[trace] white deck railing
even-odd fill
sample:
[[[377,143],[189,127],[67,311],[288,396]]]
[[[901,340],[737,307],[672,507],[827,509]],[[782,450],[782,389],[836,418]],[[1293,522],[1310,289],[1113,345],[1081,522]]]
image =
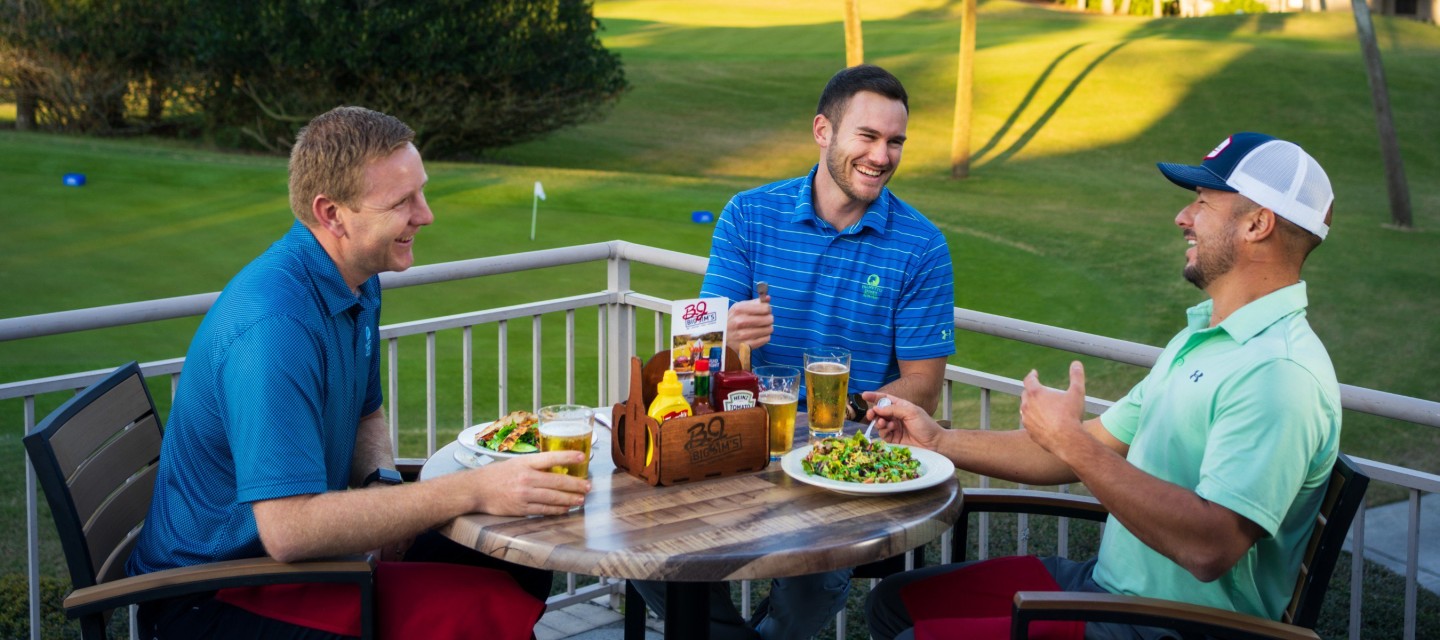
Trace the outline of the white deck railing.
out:
[[[565,297],[382,326],[381,337],[386,343],[387,402],[392,438],[402,463],[420,463],[439,448],[440,414],[438,387],[456,377],[438,371],[437,337],[458,331],[460,343],[461,422],[445,425],[448,432],[474,423],[477,327],[495,326],[496,415],[507,412],[511,363],[508,332],[512,322],[530,322],[531,407],[542,404],[542,370],[543,354],[550,353],[543,341],[542,318],[563,314],[565,401],[573,402],[592,391],[577,389],[577,325],[591,325],[590,310],[594,310],[595,377],[592,397],[601,406],[619,401],[627,394],[629,357],[662,350],[669,300],[633,290],[631,264],[644,264],[696,275],[704,273],[706,258],[618,241],[423,266],[381,276],[387,290],[575,264],[604,263],[606,288]],[[0,320],[0,342],[203,315],[219,294],[211,293]],[[1153,365],[1160,348],[957,308],[955,328],[1143,367]],[[1440,476],[1359,458],[1355,459],[1374,480],[1404,487],[1411,497],[1405,604],[1405,638],[1415,638],[1419,528],[1418,506],[1421,493],[1440,492]],[[424,448],[422,456],[400,442],[402,399],[417,393],[401,386],[401,360],[415,356],[401,352],[401,338],[424,336]],[[1440,403],[1342,384],[1344,408],[1432,427],[1440,427]],[[43,394],[72,393],[103,377],[108,369],[0,384],[0,400],[22,399],[26,434],[38,423],[35,399]],[[955,385],[979,388],[978,425],[990,429],[992,394],[1019,395],[1021,381],[949,365],[940,416],[951,420]],[[39,638],[39,528],[35,476],[27,461],[26,491],[31,638]],[[1350,638],[1360,637],[1360,589],[1364,552],[1363,511],[1355,524],[1350,602]],[[582,588],[570,574],[567,593],[551,597],[550,609],[623,592],[620,582],[604,579]],[[146,377],[170,376],[172,393],[183,365],[183,357],[141,364]],[[637,324],[647,311],[653,322],[643,331],[654,336],[650,350],[639,352]],[[988,546],[988,517],[980,515],[981,554]],[[1111,403],[1088,397],[1086,409],[1097,414]],[[1059,554],[1067,553],[1066,523],[1060,522]],[[1025,522],[1021,520],[1016,547],[1026,553]]]

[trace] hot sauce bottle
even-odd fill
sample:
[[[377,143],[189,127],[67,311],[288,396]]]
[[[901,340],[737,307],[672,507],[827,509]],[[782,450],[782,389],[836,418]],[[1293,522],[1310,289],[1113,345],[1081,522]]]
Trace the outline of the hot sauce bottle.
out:
[[[692,404],[692,415],[701,415],[715,412],[711,402],[711,387],[710,360],[701,357],[694,364],[694,400]]]

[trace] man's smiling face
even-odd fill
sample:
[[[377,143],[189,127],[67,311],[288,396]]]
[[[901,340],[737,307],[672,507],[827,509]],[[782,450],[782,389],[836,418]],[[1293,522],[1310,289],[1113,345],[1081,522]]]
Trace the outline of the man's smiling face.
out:
[[[906,137],[908,113],[903,103],[868,91],[862,91],[851,97],[839,121],[831,124],[828,145],[825,152],[825,168],[841,191],[851,201],[865,206],[875,201],[898,167]]]

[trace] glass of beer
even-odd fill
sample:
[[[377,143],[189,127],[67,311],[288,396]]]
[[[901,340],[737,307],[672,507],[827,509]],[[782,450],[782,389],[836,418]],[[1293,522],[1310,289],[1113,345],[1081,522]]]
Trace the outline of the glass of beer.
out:
[[[540,408],[537,412],[539,423],[538,429],[541,452],[565,450],[581,451],[584,455],[584,459],[577,463],[555,466],[551,467],[548,471],[583,478],[588,475],[588,463],[592,452],[591,448],[593,431],[593,409],[580,405],[553,405]],[[580,507],[573,507],[572,511]]]
[[[775,462],[791,450],[794,437],[795,420],[797,411],[800,372],[797,368],[785,366],[757,366],[753,372],[758,379],[759,403],[767,410],[770,460]]]
[[[846,349],[825,347],[807,349],[804,354],[807,407],[811,440],[840,436],[846,413],[845,409],[852,354]]]

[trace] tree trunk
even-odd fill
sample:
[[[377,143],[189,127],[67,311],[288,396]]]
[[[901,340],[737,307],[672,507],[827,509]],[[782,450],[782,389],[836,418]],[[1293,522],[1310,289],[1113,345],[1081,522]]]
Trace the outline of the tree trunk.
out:
[[[977,22],[977,0],[964,0],[957,78],[956,97],[951,156],[952,168],[952,178],[963,179],[969,176],[971,153],[970,145],[973,97],[973,70],[976,44]]]
[[[38,107],[38,100],[36,95],[32,90],[21,88],[16,90],[16,129],[22,131],[33,130],[37,127],[36,114]]]
[[[1393,223],[1398,227],[1410,228],[1412,224],[1410,198],[1389,101],[1387,84],[1369,8],[1364,0],[1352,0],[1352,5],[1372,96],[1385,170]]]
[[[163,117],[166,99],[166,90],[167,84],[152,76],[148,78],[146,97],[147,101],[146,122],[151,125],[157,125]]]
[[[845,16],[846,66],[851,67],[864,63],[864,53],[861,21],[859,13],[859,0],[845,0]]]

